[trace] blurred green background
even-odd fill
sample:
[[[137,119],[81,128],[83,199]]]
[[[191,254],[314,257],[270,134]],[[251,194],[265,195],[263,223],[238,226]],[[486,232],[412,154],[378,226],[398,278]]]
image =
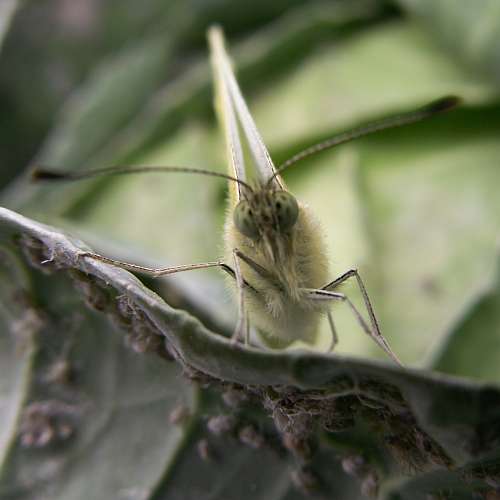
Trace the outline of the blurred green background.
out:
[[[273,157],[277,164],[307,145],[358,124],[416,107],[445,94],[462,95],[465,104],[456,111],[413,126],[384,133],[318,156],[289,170],[285,178],[291,190],[318,214],[327,237],[332,260],[331,278],[356,265],[366,281],[385,335],[404,363],[499,382],[500,328],[498,264],[500,158],[500,5],[497,0],[301,1],[280,0],[272,2],[129,0],[49,0],[23,1],[4,0],[1,7],[0,98],[0,162],[1,204],[37,219],[65,226],[108,255],[141,263],[168,265],[213,260],[222,253],[222,227],[225,208],[225,186],[217,180],[178,175],[101,179],[76,185],[33,186],[22,172],[32,163],[65,169],[141,164],[186,165],[225,171],[224,145],[212,110],[212,86],[205,36],[206,28],[215,22],[223,25],[242,89]],[[231,329],[235,309],[218,272],[200,271],[169,278]],[[340,334],[339,351],[361,356],[385,358],[342,306],[335,306],[335,316]],[[345,289],[356,298],[354,286]]]

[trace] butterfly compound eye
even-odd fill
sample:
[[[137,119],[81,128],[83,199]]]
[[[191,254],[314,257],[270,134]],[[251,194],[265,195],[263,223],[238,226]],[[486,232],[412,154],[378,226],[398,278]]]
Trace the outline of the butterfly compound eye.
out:
[[[287,232],[294,226],[297,220],[299,212],[298,204],[295,198],[289,193],[285,191],[278,191],[273,194],[274,207],[279,226],[280,232]]]
[[[254,218],[252,210],[247,200],[241,200],[235,208],[233,217],[235,225],[239,232],[248,237],[252,239],[257,239],[259,235],[259,231]]]

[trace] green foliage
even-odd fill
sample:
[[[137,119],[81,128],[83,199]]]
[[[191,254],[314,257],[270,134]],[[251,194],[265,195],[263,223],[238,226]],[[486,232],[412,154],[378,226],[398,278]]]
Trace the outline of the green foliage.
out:
[[[102,254],[153,266],[213,260],[219,255],[225,192],[219,181],[179,175],[101,179],[73,185],[33,185],[23,174],[5,187],[1,199],[0,229],[0,496],[7,498],[286,499],[305,497],[356,499],[363,493],[389,499],[460,498],[485,497],[499,487],[500,290],[498,244],[500,219],[499,168],[498,34],[495,1],[471,9],[467,1],[399,0],[401,12],[379,1],[257,4],[242,22],[232,2],[209,2],[190,16],[176,1],[164,12],[153,0],[135,22],[120,16],[124,32],[97,57],[81,58],[83,68],[58,116],[44,116],[45,127],[56,121],[37,157],[42,164],[68,169],[116,164],[157,164],[196,166],[224,171],[224,152],[212,111],[210,79],[202,33],[213,20],[224,24],[243,91],[277,164],[305,146],[351,126],[426,103],[446,93],[462,95],[465,103],[460,110],[423,123],[362,140],[289,169],[286,179],[293,193],[319,215],[330,245],[335,276],[355,265],[365,278],[387,340],[409,368],[400,370],[387,362],[341,306],[334,310],[340,336],[339,352],[332,355],[302,351],[268,351],[233,346],[225,337],[234,325],[234,309],[226,299],[220,276],[207,270],[144,284],[126,271],[77,256],[88,248],[75,234]],[[5,35],[3,55],[10,61],[33,11],[26,3]],[[28,123],[21,105],[13,123]],[[38,147],[30,132],[28,150]],[[156,15],[156,29],[145,29]],[[19,128],[15,140],[26,139]]]

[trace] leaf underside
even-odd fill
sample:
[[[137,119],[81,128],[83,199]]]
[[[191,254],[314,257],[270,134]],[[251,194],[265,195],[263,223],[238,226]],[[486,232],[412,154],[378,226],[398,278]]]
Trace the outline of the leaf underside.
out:
[[[403,369],[377,362],[305,351],[274,352],[234,345],[226,338],[205,328],[198,320],[184,312],[172,308],[127,271],[78,255],[90,249],[85,244],[52,227],[41,224],[3,208],[0,213],[2,244],[27,257],[27,262],[36,269],[66,277],[84,295],[87,306],[104,313],[125,331],[139,351],[152,351],[166,359],[175,359],[189,378],[196,380],[217,394],[232,389],[248,398],[261,414],[271,413],[276,426],[266,429],[267,439],[284,434],[298,443],[294,454],[306,453],[300,448],[313,439],[321,443],[309,462],[338,440],[337,432],[348,443],[352,426],[366,430],[358,433],[386,458],[387,467],[399,467],[402,472],[425,471],[433,478],[438,472],[456,483],[465,473],[480,483],[484,480],[484,467],[488,466],[489,476],[495,476],[496,458],[500,449],[500,429],[495,423],[499,417],[500,392],[496,387],[434,373]],[[84,420],[86,415],[83,409],[78,418]]]

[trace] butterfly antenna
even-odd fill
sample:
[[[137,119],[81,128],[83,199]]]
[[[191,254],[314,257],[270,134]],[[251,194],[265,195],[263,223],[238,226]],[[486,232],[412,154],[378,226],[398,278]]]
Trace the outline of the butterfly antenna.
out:
[[[368,124],[339,134],[331,138],[311,146],[297,153],[280,165],[268,182],[269,183],[284,170],[298,162],[304,159],[334,147],[354,140],[369,135],[392,128],[396,128],[414,123],[451,110],[457,107],[463,101],[459,97],[451,95],[433,101],[418,109],[391,117],[376,121]]]
[[[104,175],[121,175],[145,173],[183,173],[203,175],[222,178],[235,182],[243,186],[250,191],[252,191],[251,186],[245,182],[232,176],[221,173],[208,170],[186,167],[164,166],[134,166],[130,167],[124,166],[114,166],[95,169],[71,172],[63,172],[43,167],[36,167],[32,170],[31,175],[32,180],[37,181],[77,181]]]

